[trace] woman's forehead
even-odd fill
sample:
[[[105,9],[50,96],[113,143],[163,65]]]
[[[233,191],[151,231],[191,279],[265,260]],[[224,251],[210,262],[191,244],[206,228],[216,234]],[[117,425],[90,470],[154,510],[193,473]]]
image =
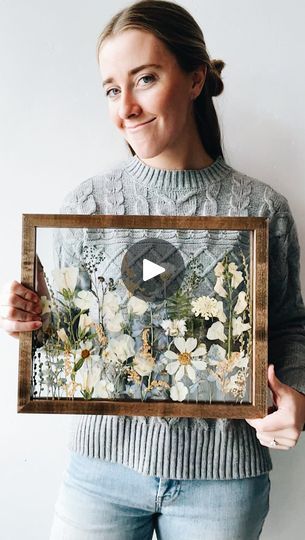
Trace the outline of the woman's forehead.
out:
[[[102,68],[110,66],[114,68],[117,65],[127,65],[131,68],[138,65],[152,63],[160,63],[160,59],[169,60],[171,56],[165,45],[155,36],[151,32],[143,31],[139,29],[127,29],[113,36],[107,37],[100,47],[99,56],[99,61]]]

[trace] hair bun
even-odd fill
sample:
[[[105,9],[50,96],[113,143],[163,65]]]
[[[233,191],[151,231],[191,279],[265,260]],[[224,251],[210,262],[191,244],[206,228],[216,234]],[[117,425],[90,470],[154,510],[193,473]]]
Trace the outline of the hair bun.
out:
[[[221,94],[224,88],[223,82],[221,78],[221,73],[226,64],[222,60],[218,59],[214,59],[210,61],[210,68],[208,72],[207,84],[209,92],[211,96],[217,96]]]
[[[225,64],[222,60],[218,59],[212,59],[211,61],[211,65],[213,69],[217,71],[219,75],[220,75],[222,71],[225,66]]]

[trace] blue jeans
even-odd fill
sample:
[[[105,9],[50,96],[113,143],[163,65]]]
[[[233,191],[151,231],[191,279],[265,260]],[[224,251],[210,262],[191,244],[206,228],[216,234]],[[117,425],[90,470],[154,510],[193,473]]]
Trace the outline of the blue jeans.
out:
[[[123,465],[71,453],[70,460],[55,507],[55,513],[50,540],[151,540],[155,529],[158,540],[184,540],[188,538],[192,540],[255,540],[259,538],[269,507],[270,478],[268,473],[255,477],[238,480],[175,480],[143,475]]]

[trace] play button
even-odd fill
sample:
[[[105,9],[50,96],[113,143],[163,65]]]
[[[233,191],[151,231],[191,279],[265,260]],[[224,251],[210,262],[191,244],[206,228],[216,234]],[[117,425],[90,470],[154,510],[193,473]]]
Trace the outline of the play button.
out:
[[[143,259],[143,281],[146,281],[158,275],[159,275],[165,271],[165,268],[156,264],[151,261],[147,259]]]
[[[122,279],[127,289],[134,295],[146,301],[153,302],[161,302],[175,293],[180,286],[183,280],[185,270],[184,263],[182,256],[178,249],[171,243],[157,238],[148,238],[137,242],[128,248],[123,258],[121,269]]]

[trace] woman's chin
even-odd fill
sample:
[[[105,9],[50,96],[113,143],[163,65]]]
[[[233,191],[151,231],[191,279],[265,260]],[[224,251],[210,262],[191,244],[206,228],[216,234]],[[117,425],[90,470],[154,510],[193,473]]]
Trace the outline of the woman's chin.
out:
[[[141,159],[150,159],[155,157],[159,155],[160,153],[160,151],[156,149],[148,148],[138,147],[135,145],[131,145],[137,156]]]

